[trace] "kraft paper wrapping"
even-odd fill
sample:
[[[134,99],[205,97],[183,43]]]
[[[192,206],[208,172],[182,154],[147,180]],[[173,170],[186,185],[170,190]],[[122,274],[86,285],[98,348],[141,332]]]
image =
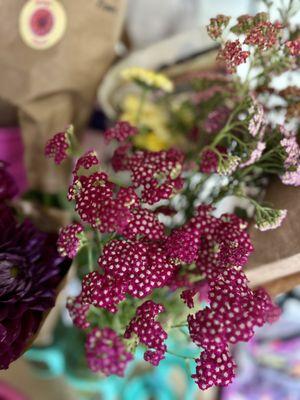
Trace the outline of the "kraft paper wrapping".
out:
[[[254,252],[251,256],[249,266],[247,270],[247,275],[252,285],[257,286],[262,285],[266,287],[272,295],[275,295],[292,289],[296,286],[300,284],[300,222],[299,218],[300,214],[300,187],[285,186],[277,180],[272,182],[267,192],[265,200],[277,208],[288,210],[288,214],[281,227],[275,230],[265,232],[261,232],[252,227],[250,234],[254,247]]]
[[[0,0],[1,17],[0,32],[0,97],[7,104],[17,108],[25,146],[25,160],[30,186],[37,189],[52,192],[63,189],[68,181],[70,166],[66,165],[58,168],[50,161],[45,159],[43,150],[46,142],[55,132],[62,130],[72,122],[75,126],[79,136],[88,120],[100,80],[114,58],[114,48],[121,30],[125,4],[125,0],[108,0],[104,1],[84,0],[60,0],[66,11],[67,21],[66,32],[60,41],[52,47],[46,50],[35,50],[24,43],[19,32],[18,21],[20,12],[26,1],[14,1]]]

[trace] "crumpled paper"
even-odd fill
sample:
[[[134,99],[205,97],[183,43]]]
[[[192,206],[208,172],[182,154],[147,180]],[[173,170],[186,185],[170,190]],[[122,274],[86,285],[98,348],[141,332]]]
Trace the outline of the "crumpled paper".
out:
[[[114,58],[114,47],[121,30],[125,4],[125,0],[88,1],[84,0],[60,0],[67,14],[67,29],[61,40],[54,46],[46,50],[34,50],[24,43],[19,32],[18,21],[21,10],[26,1],[14,1],[0,0],[1,17],[0,32],[0,96],[4,105],[12,111],[12,105],[17,110],[25,147],[25,159],[30,187],[49,192],[55,192],[65,187],[69,179],[70,165],[57,168],[51,161],[44,159],[44,147],[46,142],[55,132],[65,129],[70,123],[74,124],[79,135],[87,123],[93,104],[97,87],[104,73]]]

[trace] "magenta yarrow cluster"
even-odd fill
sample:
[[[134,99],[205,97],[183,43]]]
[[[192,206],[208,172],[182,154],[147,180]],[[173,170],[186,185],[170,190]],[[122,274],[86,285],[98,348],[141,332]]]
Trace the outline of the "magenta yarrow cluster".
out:
[[[133,339],[147,347],[143,358],[156,367],[164,357],[167,350],[166,340],[168,335],[158,315],[164,315],[162,322],[172,320],[172,316],[167,317],[164,305],[153,301],[151,295],[155,289],[169,288],[172,292],[177,291],[188,310],[196,305],[195,300],[205,277],[208,287],[208,307],[188,315],[187,323],[192,341],[199,347],[200,357],[195,360],[196,368],[193,377],[202,390],[214,385],[226,385],[233,380],[235,365],[229,351],[229,345],[249,340],[254,332],[254,327],[273,320],[278,315],[278,311],[264,290],[251,291],[242,269],[253,249],[247,231],[247,224],[235,216],[226,214],[219,218],[213,216],[211,206],[200,206],[196,215],[180,227],[167,231],[151,207],[161,200],[170,198],[183,184],[181,173],[184,155],[174,150],[157,152],[135,151],[127,145],[127,151],[117,151],[113,158],[119,169],[129,170],[133,186],[122,188],[111,182],[105,172],[92,168],[101,166],[94,152],[89,152],[79,159],[73,172],[74,179],[69,191],[69,199],[75,201],[75,208],[82,220],[82,224],[74,223],[60,230],[59,251],[73,258],[82,246],[82,239],[86,225],[90,225],[95,232],[118,234],[115,238],[107,241],[98,260],[98,267],[83,278],[81,295],[68,299],[67,307],[74,323],[78,328],[87,330],[86,354],[89,367],[95,372],[99,371],[106,375],[115,374],[123,376],[128,362],[134,357],[129,350]],[[92,306],[117,315],[128,299],[138,302],[135,313],[127,322],[127,327],[117,332],[107,326],[93,327],[88,317]],[[128,137],[119,132],[118,137]]]

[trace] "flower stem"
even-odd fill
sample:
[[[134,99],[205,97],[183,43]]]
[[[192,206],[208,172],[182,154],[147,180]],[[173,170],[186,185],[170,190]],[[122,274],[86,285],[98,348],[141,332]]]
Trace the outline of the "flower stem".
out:
[[[88,245],[87,247],[88,255],[88,267],[90,272],[93,272],[93,260],[92,247]]]
[[[167,350],[167,353],[180,358],[187,360],[195,360],[195,358],[193,357],[182,355],[181,355],[169,350]]]
[[[142,88],[139,105],[136,116],[136,124],[139,128],[142,113],[145,103],[146,97],[148,92],[147,88]]]

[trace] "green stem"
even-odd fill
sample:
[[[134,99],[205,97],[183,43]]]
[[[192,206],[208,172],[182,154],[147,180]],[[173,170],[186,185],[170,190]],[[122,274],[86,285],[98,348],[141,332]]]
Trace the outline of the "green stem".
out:
[[[135,121],[136,119],[136,124],[139,128],[142,113],[145,103],[146,98],[148,91],[148,89],[147,88],[143,88],[141,92],[140,101],[136,116]]]
[[[93,272],[93,258],[92,247],[88,245],[87,247],[88,255],[88,267],[90,272]]]
[[[183,359],[188,360],[195,360],[195,358],[193,357],[181,355],[169,350],[167,350],[167,353]]]

